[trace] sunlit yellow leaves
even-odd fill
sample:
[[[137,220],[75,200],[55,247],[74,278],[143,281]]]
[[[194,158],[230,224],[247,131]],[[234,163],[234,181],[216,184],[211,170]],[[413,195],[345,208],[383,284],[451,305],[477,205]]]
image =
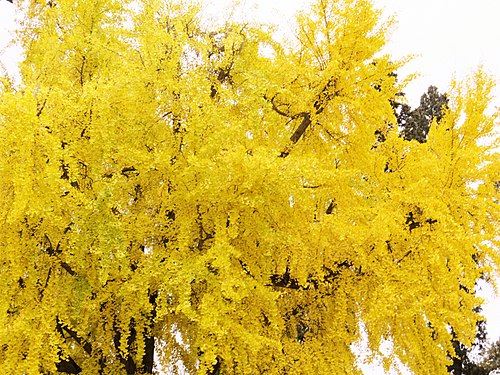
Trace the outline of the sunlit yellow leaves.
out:
[[[30,1],[20,39],[26,51],[22,84],[15,90],[8,81],[0,87],[0,293],[0,366],[8,373],[64,372],[63,366],[78,366],[83,374],[152,372],[153,350],[161,364],[182,367],[191,374],[217,370],[242,374],[359,373],[352,347],[367,329],[368,347],[377,354],[384,339],[392,344],[386,365],[399,358],[416,373],[444,373],[450,354],[452,333],[465,344],[472,339],[477,315],[472,311],[481,301],[472,293],[477,279],[498,265],[498,181],[500,177],[494,132],[497,118],[487,111],[492,82],[481,70],[465,85],[453,85],[444,118],[432,125],[427,143],[407,142],[399,136],[391,103],[403,88],[395,73],[402,63],[380,53],[391,26],[368,1],[319,0],[298,17],[297,42],[276,42],[269,28],[230,21],[213,29],[200,18],[197,7],[180,2],[143,1],[136,4],[109,0],[83,1],[59,0],[56,5]]]

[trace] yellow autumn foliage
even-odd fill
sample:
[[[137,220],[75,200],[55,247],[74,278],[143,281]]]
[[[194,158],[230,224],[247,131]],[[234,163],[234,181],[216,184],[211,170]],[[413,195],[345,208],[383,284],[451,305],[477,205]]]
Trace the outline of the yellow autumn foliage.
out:
[[[265,27],[229,21],[220,30],[203,25],[196,6],[181,1],[25,0],[17,4],[26,14],[18,38],[25,51],[19,87],[4,78],[0,86],[0,367],[4,374],[153,374],[153,363],[195,374],[360,374],[353,348],[366,329],[369,348],[376,354],[383,339],[394,345],[386,363],[399,359],[415,374],[445,374],[452,353],[452,330],[460,342],[471,343],[479,316],[472,310],[482,302],[474,294],[475,281],[498,268],[499,180],[497,117],[488,111],[493,81],[481,71],[449,89],[450,103],[441,122],[433,122],[426,144],[400,138],[391,104],[403,88],[393,74],[403,63],[381,53],[392,26],[368,0],[319,0],[299,16],[296,43],[277,42]]]

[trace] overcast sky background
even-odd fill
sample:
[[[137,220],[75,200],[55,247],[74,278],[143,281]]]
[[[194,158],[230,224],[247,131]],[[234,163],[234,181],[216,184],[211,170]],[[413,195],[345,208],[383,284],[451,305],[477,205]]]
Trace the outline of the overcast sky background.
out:
[[[396,58],[411,54],[416,56],[414,60],[398,73],[403,77],[411,73],[420,73],[419,77],[407,87],[406,93],[411,106],[418,106],[420,96],[430,84],[437,86],[440,92],[446,92],[452,78],[463,79],[481,64],[495,79],[500,87],[500,0],[373,0],[376,6],[383,9],[387,15],[395,15],[399,22],[386,49]],[[239,17],[264,22],[279,23],[282,34],[290,33],[294,12],[305,7],[311,2],[307,0],[241,0],[244,11],[238,12]],[[0,60],[10,72],[15,72],[16,63],[20,60],[20,52],[15,48],[5,48],[14,27],[14,7],[5,0],[0,0]],[[484,307],[484,313],[488,318],[488,333],[491,340],[500,339],[500,300],[489,297],[493,294],[488,290],[484,294],[489,300]],[[226,11],[231,0],[204,0],[212,17],[218,17]],[[493,108],[500,107],[500,89],[496,88]]]

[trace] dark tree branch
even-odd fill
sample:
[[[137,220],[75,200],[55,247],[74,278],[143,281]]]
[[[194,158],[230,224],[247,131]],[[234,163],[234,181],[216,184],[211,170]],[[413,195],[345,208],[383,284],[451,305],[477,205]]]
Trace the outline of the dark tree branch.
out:
[[[331,214],[332,214],[336,206],[336,204],[334,200],[332,200],[329,204],[326,210],[326,214],[330,215]]]
[[[134,363],[132,358],[131,358],[130,354],[125,357],[123,357],[120,353],[119,356],[119,360],[121,364],[125,367],[126,373],[127,375],[134,374],[136,369],[135,363]],[[116,351],[119,352],[119,348],[121,336],[121,333],[116,329],[115,328],[116,331],[113,340]],[[129,337],[129,343],[131,338],[132,337]]]
[[[128,178],[128,177],[135,176],[139,175],[139,171],[133,166],[129,166],[131,167],[125,167],[121,170],[121,174]]]
[[[275,274],[271,275],[270,279],[271,281],[271,285],[269,286],[284,288],[293,289],[297,290],[300,289],[300,286],[297,279],[291,277],[289,267],[287,266],[284,274]]]
[[[72,339],[80,345],[89,356],[92,355],[92,345],[78,335],[78,333],[59,320],[58,316],[57,318],[56,316],[56,328],[59,333],[64,337],[64,333],[66,332]]]
[[[81,373],[82,370],[80,366],[70,357],[67,358],[69,359],[60,359],[60,360],[56,365],[57,371],[61,373],[72,374],[77,374]]]
[[[290,141],[295,144],[302,136],[311,123],[311,117],[309,113],[303,113],[303,118],[300,124],[290,138]]]
[[[70,265],[63,261],[59,258],[59,254],[61,253],[59,242],[55,249],[53,247],[49,237],[45,233],[44,237],[48,246],[45,250],[46,253],[50,256],[52,256],[58,258],[60,264],[63,269],[72,276],[76,276],[76,272],[72,269]]]
[[[37,104],[37,111],[36,116],[39,117],[40,117],[45,107],[47,100],[46,98],[42,103],[43,104]],[[6,0],[8,1],[10,0]]]
[[[270,98],[269,99],[265,94],[263,98],[271,104],[273,111],[292,120],[302,117],[302,121],[291,136],[290,141],[295,145],[300,139],[312,122],[311,117],[311,112],[301,112],[294,115],[281,110],[275,102],[277,94]],[[327,103],[335,97],[339,95],[339,91],[335,89],[337,80],[332,76],[321,90],[313,104],[315,115],[319,115],[325,110]],[[280,157],[284,158],[288,156],[290,152],[290,148],[288,148],[281,152]],[[332,88],[334,89],[332,93]]]
[[[325,109],[328,102],[341,93],[335,89],[332,93],[330,90],[331,88],[335,88],[337,80],[332,77],[328,81],[321,91],[314,103],[314,107],[316,111],[315,114],[317,115],[322,113]]]
[[[62,358],[62,353],[60,350],[59,357],[59,361],[56,365],[57,371],[62,373],[73,374],[78,374],[82,371],[81,367],[77,364],[73,358],[68,355],[66,360]],[[78,336],[76,332],[72,330],[61,322],[57,316],[56,319],[56,331],[66,340],[65,333],[69,334],[76,342],[82,346],[83,340]],[[89,354],[88,349],[83,345],[84,350]],[[91,347],[90,350],[91,353]]]
[[[219,356],[216,357],[216,362],[212,369],[207,372],[207,375],[220,375],[221,373],[222,358]]]
[[[277,94],[272,97],[273,98],[268,98],[267,95],[264,95],[264,99],[269,102],[272,106],[272,108],[274,111],[282,116],[292,119],[297,117],[295,117],[289,113],[287,113],[279,109],[275,102],[275,97],[276,99]]]
[[[153,329],[154,321],[156,317],[156,309],[157,305],[156,301],[158,296],[158,292],[157,291],[150,293],[149,302],[151,306],[151,315],[149,318],[149,328],[150,332],[146,332],[145,343],[145,353],[143,359],[143,369],[144,373],[149,374],[153,374],[154,362],[154,358],[155,342],[153,334]]]
[[[45,291],[48,286],[50,279],[52,271],[52,267],[50,267],[48,271],[48,272],[44,285],[39,292],[40,299],[39,297],[40,302],[43,300],[44,294]]]

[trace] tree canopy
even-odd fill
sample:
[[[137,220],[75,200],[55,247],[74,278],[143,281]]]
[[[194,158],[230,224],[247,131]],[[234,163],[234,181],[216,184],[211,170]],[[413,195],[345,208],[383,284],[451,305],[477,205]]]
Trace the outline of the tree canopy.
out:
[[[16,5],[26,13],[18,38],[25,51],[19,87],[4,76],[0,82],[0,367],[7,374],[153,374],[155,361],[164,366],[182,366],[188,374],[360,374],[352,347],[366,332],[369,349],[377,355],[382,341],[390,341],[393,351],[385,356],[387,367],[397,358],[416,374],[446,374],[454,352],[452,338],[469,345],[474,338],[480,300],[473,292],[477,278],[497,271],[499,207],[495,181],[499,180],[498,136],[494,133],[497,117],[488,111],[493,81],[479,69],[467,82],[452,85],[440,120],[431,121],[425,144],[400,137],[392,104],[403,88],[393,73],[403,64],[382,53],[392,26],[368,0],[319,0],[298,16],[295,43],[278,42],[266,27],[229,21],[222,26],[207,27],[195,6],[181,1],[23,0]]]

